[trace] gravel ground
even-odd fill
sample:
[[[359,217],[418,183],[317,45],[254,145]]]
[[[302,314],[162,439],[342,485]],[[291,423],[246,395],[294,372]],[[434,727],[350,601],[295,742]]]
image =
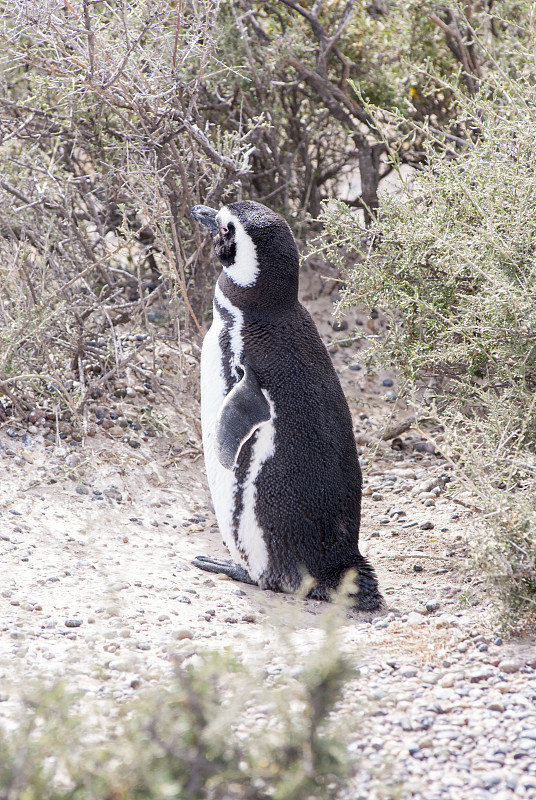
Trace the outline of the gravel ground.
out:
[[[89,411],[92,435],[79,442],[67,423],[58,426],[36,417],[24,426],[5,423],[0,430],[0,548],[2,577],[0,591],[0,724],[15,724],[20,690],[35,675],[75,685],[90,700],[104,695],[122,700],[172,675],[174,653],[187,647],[192,660],[206,648],[231,648],[244,659],[262,660],[267,673],[285,668],[276,651],[284,612],[292,615],[298,649],[308,652],[322,637],[323,604],[238,585],[223,576],[208,576],[189,565],[198,553],[225,555],[210,503],[202,466],[195,400],[184,401],[181,414],[151,394],[147,386],[127,386],[124,392],[96,401]],[[343,794],[343,798],[407,798],[469,800],[536,798],[536,639],[531,635],[504,643],[488,599],[468,565],[464,544],[471,531],[470,498],[455,493],[448,465],[418,433],[409,430],[393,444],[373,436],[406,413],[396,402],[396,376],[386,373],[368,377],[361,368],[359,344],[333,345],[346,335],[329,327],[325,296],[307,301],[329,345],[352,409],[365,470],[362,546],[376,568],[387,606],[380,614],[351,613],[340,631],[344,648],[359,665],[359,678],[349,683],[336,716],[361,766]],[[164,436],[157,436],[141,410],[149,405],[153,420],[165,419]],[[382,320],[363,318],[357,320],[374,332]]]

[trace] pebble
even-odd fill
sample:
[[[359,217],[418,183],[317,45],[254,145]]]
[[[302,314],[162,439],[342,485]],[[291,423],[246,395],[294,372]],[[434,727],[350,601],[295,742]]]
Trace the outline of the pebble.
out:
[[[80,495],[89,495],[90,491],[87,487],[81,484],[78,484],[75,488],[76,493]]]
[[[422,530],[429,530],[434,529],[435,525],[432,521],[428,520],[424,521],[419,524],[419,528]]]
[[[418,673],[417,667],[411,665],[407,665],[400,668],[399,673],[402,677],[409,678],[416,677]]]
[[[427,621],[424,615],[420,613],[415,611],[411,611],[407,616],[407,624],[411,626],[415,626],[422,625],[426,624]]]
[[[65,626],[69,628],[76,628],[81,626],[82,624],[82,620],[80,619],[76,619],[72,618],[74,619],[69,619],[65,620]]]
[[[179,640],[188,639],[193,639],[193,633],[190,629],[186,628],[182,628],[175,632],[174,637],[175,638]]]
[[[521,662],[522,661],[513,658],[509,659],[504,659],[499,662],[498,666],[501,671],[510,674],[518,672],[523,666]]]

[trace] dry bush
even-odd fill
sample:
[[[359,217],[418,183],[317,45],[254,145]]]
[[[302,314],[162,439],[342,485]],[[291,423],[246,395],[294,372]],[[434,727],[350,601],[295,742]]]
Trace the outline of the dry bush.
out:
[[[319,215],[321,201],[337,191],[343,177],[359,168],[362,191],[350,200],[367,215],[378,205],[378,181],[393,168],[384,156],[390,144],[365,106],[364,95],[386,105],[396,103],[417,120],[433,110],[441,127],[452,112],[448,98],[425,100],[418,76],[408,74],[401,55],[425,48],[426,57],[439,64],[468,60],[467,34],[456,15],[434,12],[434,3],[316,3],[306,6],[290,0],[275,4],[254,0],[95,2],[91,0],[5,0],[0,5],[0,160],[0,393],[6,397],[4,412],[25,416],[37,403],[68,407],[72,415],[80,417],[88,399],[118,377],[127,360],[137,363],[136,349],[128,345],[126,334],[140,333],[173,342],[195,336],[202,328],[215,271],[209,257],[209,244],[190,218],[190,208],[198,201],[214,205],[243,196],[271,204],[298,225]],[[423,153],[413,144],[400,151],[407,162],[418,163]]]
[[[224,192],[248,170],[248,139],[213,128],[207,134],[198,124],[197,100],[214,75],[229,73],[216,54],[215,29],[220,4],[156,3],[30,2],[6,4],[1,20],[3,49],[0,105],[3,167],[0,185],[0,388],[22,415],[40,398],[58,396],[78,414],[97,389],[137,355],[125,350],[124,332],[147,329],[152,336],[177,340],[200,328],[199,311],[203,309],[209,248],[188,214],[196,202],[220,203]]]

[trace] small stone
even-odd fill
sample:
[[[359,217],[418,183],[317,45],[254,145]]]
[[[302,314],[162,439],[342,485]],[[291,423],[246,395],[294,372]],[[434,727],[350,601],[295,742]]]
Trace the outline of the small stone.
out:
[[[103,406],[98,406],[95,410],[94,414],[97,419],[105,419],[109,414],[109,410],[107,407]]]
[[[89,489],[85,486],[80,484],[76,486],[75,491],[80,495],[89,495]]]
[[[136,645],[137,649],[144,651],[146,651],[150,650],[150,644],[145,642],[138,642]]]
[[[242,621],[245,622],[250,623],[254,623],[256,622],[256,618],[254,614],[247,614],[242,616]]]
[[[73,467],[77,466],[81,463],[82,459],[80,455],[76,453],[71,453],[66,457],[65,462],[66,466]]]
[[[371,495],[371,500],[378,502],[382,500],[383,500],[383,496],[381,493],[377,492],[376,492]]]
[[[407,625],[414,626],[426,624],[426,620],[425,616],[420,613],[415,611],[410,611],[407,617]]]
[[[424,521],[419,524],[419,528],[422,530],[432,530],[435,526],[433,522],[429,520],[425,520],[427,521]]]
[[[432,613],[436,612],[439,608],[440,606],[439,602],[435,601],[427,600],[429,601],[423,601],[423,603],[426,609],[427,613]]]
[[[498,665],[499,669],[503,672],[512,674],[518,672],[522,667],[522,663],[516,659],[512,658],[510,659],[504,659],[500,661]]]
[[[467,677],[471,683],[476,683],[487,680],[493,676],[493,671],[491,668],[485,667],[480,667],[474,670],[469,672]]]
[[[494,773],[485,773],[481,778],[481,784],[485,789],[489,789],[500,784],[501,782],[501,776]]]
[[[458,652],[464,653],[467,652],[468,648],[468,643],[464,641],[457,643],[457,648]]]
[[[393,380],[389,378],[387,378],[382,381],[382,385],[386,387],[392,387],[394,384]]]
[[[418,564],[414,564],[413,567],[414,572],[419,573],[423,572],[424,568],[422,565]]]
[[[384,394],[384,399],[387,401],[393,401],[397,399],[397,393],[391,390],[389,390]]]
[[[110,499],[117,500],[119,503],[122,499],[122,495],[120,491],[114,486],[112,486],[108,489],[104,490],[104,495]]]
[[[190,629],[184,628],[185,629],[181,629],[176,632],[175,636],[178,640],[189,639],[193,639],[193,633]]]
[[[436,450],[435,446],[430,442],[417,442],[413,449],[417,452],[432,454],[435,454]]]
[[[353,364],[348,368],[352,371],[359,371],[363,368],[359,365],[357,364]]]
[[[383,619],[376,620],[373,624],[376,629],[384,629],[388,627],[389,625],[389,620],[385,618],[381,618]]]
[[[345,319],[342,319],[338,320],[334,320],[330,323],[332,328],[335,332],[340,332],[344,331],[348,329],[348,323]]]
[[[82,624],[82,620],[80,619],[67,619],[64,623],[66,627],[71,628],[76,628],[81,626]]]
[[[417,666],[410,665],[406,665],[401,667],[398,673],[402,676],[406,678],[411,678],[417,676],[418,672]]]

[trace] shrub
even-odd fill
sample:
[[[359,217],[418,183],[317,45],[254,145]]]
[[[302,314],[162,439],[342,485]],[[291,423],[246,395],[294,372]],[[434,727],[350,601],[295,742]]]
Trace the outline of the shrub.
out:
[[[384,358],[418,382],[432,378],[436,387],[435,412],[446,427],[449,441],[443,446],[456,463],[460,479],[470,488],[481,512],[474,547],[476,557],[500,595],[516,613],[534,615],[536,604],[536,267],[536,183],[533,176],[536,159],[536,94],[528,48],[524,67],[515,72],[502,67],[503,61],[492,58],[478,92],[470,98],[456,82],[441,81],[455,97],[459,109],[458,130],[466,131],[463,138],[438,137],[425,126],[419,132],[428,137],[427,163],[408,183],[402,181],[401,194],[386,197],[370,232],[368,257],[347,272],[346,305],[358,301],[383,307],[390,316],[390,328],[381,346]],[[361,255],[360,235],[350,210],[339,204],[325,207],[324,220],[334,240]],[[519,61],[519,49],[532,46],[529,34],[512,27],[510,52],[503,43],[503,58]],[[388,124],[408,125],[394,114]],[[341,259],[340,251],[332,246],[332,257]]]
[[[326,800],[335,796],[349,767],[343,742],[335,738],[329,717],[351,670],[337,647],[340,608],[328,611],[325,641],[304,659],[287,641],[278,652],[285,655],[285,669],[278,677],[268,677],[229,654],[196,654],[196,664],[184,665],[185,652],[176,660],[175,679],[157,690],[140,690],[142,696],[119,705],[104,698],[90,700],[77,697],[61,685],[44,692],[42,685],[26,691],[26,712],[18,722],[16,730],[0,730],[0,798],[35,800],[162,800],[166,798],[226,800],[237,799],[307,800],[319,796]],[[264,720],[257,720],[259,707],[265,711]]]

